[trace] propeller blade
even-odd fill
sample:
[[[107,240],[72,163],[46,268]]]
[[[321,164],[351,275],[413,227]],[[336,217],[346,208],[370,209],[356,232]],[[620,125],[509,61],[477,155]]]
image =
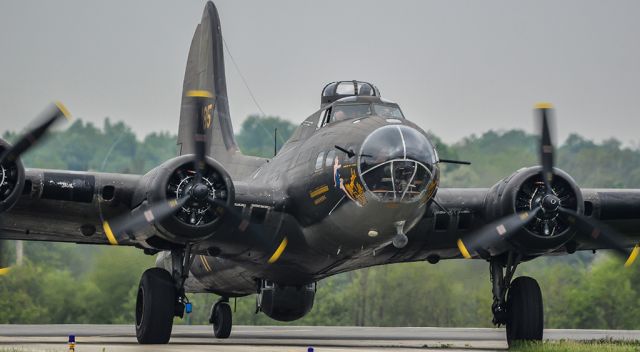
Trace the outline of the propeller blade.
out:
[[[206,165],[206,146],[205,123],[205,116],[207,113],[206,109],[208,109],[206,102],[213,97],[211,92],[203,90],[191,90],[187,92],[187,96],[193,98],[197,112],[196,119],[196,129],[194,132],[194,150],[195,158],[194,162],[196,171],[195,182],[199,183],[205,171]],[[214,111],[209,111],[210,115]],[[209,119],[212,119],[209,114]]]
[[[542,167],[542,174],[546,189],[547,195],[552,192],[551,186],[553,178],[554,156],[554,148],[551,136],[550,125],[551,112],[553,108],[550,103],[539,103],[535,105],[537,111],[540,116],[541,124],[540,160]]]
[[[8,274],[10,270],[10,264],[7,255],[6,251],[7,245],[7,240],[2,239],[4,237],[1,231],[4,228],[3,223],[4,219],[0,213],[0,276]]]
[[[127,239],[127,232],[134,232],[143,228],[157,221],[160,221],[169,216],[183,206],[188,201],[189,197],[184,197],[180,199],[174,199],[157,204],[142,211],[124,215],[112,221],[103,221],[103,230],[109,242],[113,245],[117,245],[122,239]]]
[[[458,239],[457,244],[460,251],[464,258],[471,259],[473,253],[479,250],[486,249],[516,233],[536,217],[541,208],[538,207],[530,211],[517,213],[504,217],[485,226],[463,239]]]
[[[625,260],[625,267],[630,266],[636,259],[640,251],[640,246],[636,245],[633,250],[629,250],[625,244],[624,237],[615,230],[596,220],[590,219],[571,210],[560,207],[559,211],[568,222],[576,227],[579,236],[587,237],[591,240],[596,242],[606,248],[612,249]]]
[[[52,125],[61,118],[71,119],[71,115],[65,106],[60,102],[55,102],[43,113],[35,127],[30,130],[14,143],[12,147],[4,152],[0,157],[0,164],[5,161],[13,162],[25,152],[35,145],[45,134]]]
[[[5,247],[6,240],[0,240],[0,276],[6,275],[8,273],[10,269],[9,264],[7,261],[5,250],[6,245]]]

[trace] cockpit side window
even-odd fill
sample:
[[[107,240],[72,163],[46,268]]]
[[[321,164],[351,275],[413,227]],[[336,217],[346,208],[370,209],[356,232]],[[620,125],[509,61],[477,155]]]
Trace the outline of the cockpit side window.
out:
[[[379,116],[387,118],[404,118],[404,117],[399,107],[393,105],[373,104],[374,113]]]
[[[370,104],[351,104],[347,105],[335,105],[332,110],[331,118],[330,118],[329,122],[335,122],[350,119],[364,117],[371,115],[371,108]]]
[[[317,128],[318,128],[322,127],[328,123],[328,117],[330,116],[331,108],[330,108],[321,112],[319,118],[318,117]]]

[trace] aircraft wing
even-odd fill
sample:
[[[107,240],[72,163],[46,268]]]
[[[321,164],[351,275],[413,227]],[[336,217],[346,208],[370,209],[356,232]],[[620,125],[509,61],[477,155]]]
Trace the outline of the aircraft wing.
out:
[[[398,250],[390,246],[378,254],[383,257],[387,254],[387,262],[401,262],[426,260],[431,255],[438,254],[441,259],[454,258],[463,258],[456,241],[472,234],[493,221],[487,210],[487,199],[490,198],[491,188],[441,188],[435,199],[437,203],[432,204],[422,220],[408,233],[409,243],[404,249]],[[582,188],[581,191],[585,205],[584,211],[587,218],[598,222],[622,235],[625,246],[630,249],[640,242],[640,189],[604,189]],[[576,250],[613,249],[613,247],[591,239],[591,233],[584,233],[583,229],[578,229],[574,241]],[[562,246],[549,254],[566,253],[568,247]]]
[[[103,231],[102,220],[113,218],[130,211],[134,194],[141,176],[133,175],[36,169],[25,169],[25,189],[12,210],[0,214],[0,239],[69,242],[92,244],[109,244],[109,240]],[[129,241],[122,241],[120,245],[134,245]]]

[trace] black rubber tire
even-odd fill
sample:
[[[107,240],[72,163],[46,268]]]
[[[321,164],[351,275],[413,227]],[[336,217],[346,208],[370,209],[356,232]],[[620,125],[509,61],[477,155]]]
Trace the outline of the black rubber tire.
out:
[[[137,339],[140,344],[165,344],[169,342],[172,329],[176,299],[176,291],[171,274],[165,270],[160,268],[150,268],[144,272],[141,278],[138,291],[136,306],[136,333]]]
[[[219,302],[214,305],[212,319],[214,335],[217,338],[229,338],[232,328],[232,314],[230,306],[227,302]]]
[[[541,341],[543,337],[543,329],[544,325],[542,293],[536,280],[530,277],[522,276],[512,281],[507,298],[507,314],[508,318],[506,326],[507,341],[510,347],[514,341]]]

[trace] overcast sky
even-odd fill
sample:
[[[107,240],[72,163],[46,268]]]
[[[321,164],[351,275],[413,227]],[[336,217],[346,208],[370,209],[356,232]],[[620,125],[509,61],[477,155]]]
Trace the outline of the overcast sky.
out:
[[[491,129],[521,128],[533,132],[532,105],[537,101],[551,101],[557,106],[559,137],[562,141],[570,131],[600,140],[614,136],[629,145],[640,145],[640,1],[356,1],[334,0],[312,1],[257,1],[217,0],[226,42],[264,111],[298,123],[318,108],[321,88],[332,80],[355,79],[370,81],[379,87],[383,96],[400,104],[407,117],[450,142]],[[21,128],[52,100],[63,100],[75,116],[100,123],[105,116],[128,122],[140,136],[152,131],[177,131],[182,82],[191,36],[201,16],[205,1],[30,1],[4,0],[0,2],[0,130]],[[234,129],[238,130],[246,115],[259,112],[227,54],[226,67]]]

